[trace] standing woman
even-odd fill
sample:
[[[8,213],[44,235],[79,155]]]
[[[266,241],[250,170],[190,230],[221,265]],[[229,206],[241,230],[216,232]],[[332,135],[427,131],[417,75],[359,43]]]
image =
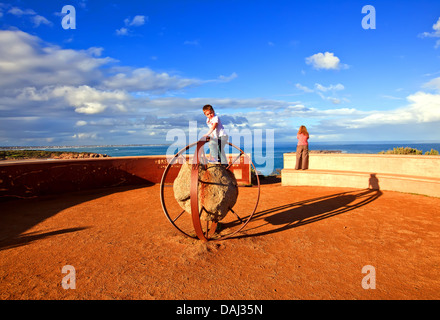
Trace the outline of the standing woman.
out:
[[[301,169],[303,170],[308,169],[309,159],[308,143],[309,135],[307,130],[305,126],[303,124],[299,129],[297,136],[298,142],[296,152],[296,164],[295,169],[297,170]]]

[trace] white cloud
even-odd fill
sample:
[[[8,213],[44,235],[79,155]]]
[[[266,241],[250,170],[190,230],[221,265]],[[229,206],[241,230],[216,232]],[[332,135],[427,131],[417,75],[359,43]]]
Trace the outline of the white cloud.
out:
[[[199,40],[186,40],[185,42],[184,40],[184,45],[188,45],[199,46]]]
[[[323,92],[336,91],[340,91],[345,89],[344,85],[343,85],[339,83],[335,85],[331,84],[328,86],[327,87],[319,83],[315,83],[314,87],[315,89],[316,90],[311,89],[306,86],[304,86],[299,83],[298,82],[295,86],[299,89],[303,91],[308,93],[317,92]]]
[[[32,22],[34,27],[36,28],[43,24],[44,25],[52,26],[54,24],[46,18],[36,13],[34,10],[30,9],[22,9],[18,7],[8,5],[4,5],[4,7],[9,7],[9,10],[6,12],[19,18],[21,18],[24,16],[29,16],[30,21]]]
[[[331,85],[327,87],[324,86],[318,83],[316,83],[315,86],[316,89],[323,92],[332,91],[338,91],[343,90],[346,88],[341,84],[339,83],[335,85]]]
[[[116,34],[118,35],[125,36],[123,35],[128,35],[128,29],[124,27],[120,27],[122,28],[116,30]]]
[[[136,15],[132,20],[128,19],[128,18],[124,20],[125,25],[129,27],[130,26],[134,26],[136,27],[144,25],[146,20],[148,20],[148,17],[141,15]]]
[[[46,25],[51,26],[54,24],[48,20],[44,17],[40,15],[35,15],[32,19],[33,22],[35,27],[39,27],[42,24]]]
[[[335,53],[326,52],[324,53],[318,53],[306,58],[306,60],[305,58],[306,64],[312,65],[312,67],[319,70],[319,69],[332,70],[330,69],[337,70],[343,68],[347,68],[348,66],[340,63],[340,59],[333,54]]]
[[[420,91],[408,96],[407,100],[411,103],[407,106],[387,111],[371,111],[367,116],[349,120],[343,123],[343,125],[349,128],[362,128],[381,125],[391,125],[408,124],[425,123],[440,122],[440,94],[431,94]]]
[[[231,75],[227,76],[221,75],[216,79],[210,80],[205,80],[201,82],[203,83],[208,83],[212,82],[217,83],[222,83],[229,82],[237,78],[238,76],[234,71]]]
[[[157,73],[148,68],[138,68],[133,70],[117,73],[116,75],[109,77],[102,82],[103,86],[112,89],[123,88],[129,91],[149,91],[159,93],[161,93],[172,90],[179,90],[192,85],[198,85],[201,81],[194,79],[189,79],[172,76],[167,73]]]
[[[29,86],[42,87],[48,85],[75,85],[86,84],[97,81],[102,75],[98,68],[111,62],[115,62],[115,60],[110,58],[99,58],[95,57],[101,50],[97,48],[91,48],[88,50],[77,50],[63,49],[57,46],[49,45],[45,44],[37,37],[21,31],[0,30],[0,87],[4,89],[9,88],[21,88]]]
[[[341,91],[345,89],[344,85],[343,85],[339,83],[335,85],[324,86],[324,85],[315,82],[314,89],[310,89],[309,87],[301,85],[302,84],[297,83],[295,87],[302,91],[308,93],[313,93],[313,92],[317,94],[324,100],[330,101],[334,104],[339,104],[343,102],[348,102],[348,99],[335,96],[336,91]],[[334,96],[327,96],[323,94],[325,93],[329,93],[333,95]]]
[[[440,122],[440,94],[432,94],[420,91],[408,96],[406,106],[388,111],[362,111],[352,107],[332,109],[313,108],[305,101],[289,101],[259,98],[224,98],[169,96],[174,91],[210,83],[230,82],[238,77],[236,73],[207,80],[183,77],[167,72],[157,72],[149,68],[133,68],[116,65],[117,61],[108,57],[102,57],[103,49],[94,47],[84,50],[70,50],[44,43],[39,38],[20,31],[4,31],[0,32],[0,91],[2,98],[0,105],[0,143],[16,137],[16,145],[27,141],[46,141],[55,137],[54,143],[63,144],[81,139],[82,144],[98,139],[112,143],[118,138],[118,143],[137,143],[154,133],[159,142],[170,128],[187,128],[189,121],[198,121],[200,129],[204,128],[204,118],[201,108],[204,104],[212,104],[229,128],[266,128],[289,134],[292,128],[304,120],[314,123],[313,132],[318,137],[342,135],[359,130],[367,131],[377,126],[394,128],[399,125],[426,124],[433,125]],[[297,83],[296,88],[305,92],[312,92],[334,103],[342,102],[345,86],[340,83],[327,84],[313,83],[308,86]],[[424,87],[440,91],[440,77],[426,83]],[[157,98],[152,93],[162,95]]]
[[[440,77],[437,77],[424,84],[423,87],[426,88],[432,89],[436,90],[440,92]]]
[[[423,38],[428,37],[436,38],[440,38],[440,18],[439,18],[436,23],[432,26],[432,29],[435,31],[429,32],[423,32],[422,34],[418,35]],[[435,48],[438,48],[440,45],[440,40],[437,40],[435,46]]]
[[[109,57],[101,57],[104,48],[92,47],[86,50],[79,50],[63,49],[57,46],[47,45],[37,37],[21,31],[0,30],[0,90],[13,89],[34,88],[39,89],[49,86],[76,86],[85,85],[103,90],[147,91],[157,93],[163,93],[201,84],[208,82],[225,82],[230,81],[237,77],[237,73],[233,73],[229,76],[219,76],[218,79],[210,80],[191,79],[177,76],[165,72],[159,73],[147,68],[112,67],[117,61]]]
[[[297,87],[295,88],[299,88],[298,89],[308,93],[314,92],[314,91],[306,86],[304,86],[299,83],[298,82],[295,86]]]
[[[77,133],[79,134],[75,134],[72,136],[73,138],[82,140],[89,139],[96,140],[98,137],[97,133]]]
[[[121,111],[125,111],[124,103],[128,102],[131,98],[125,91],[102,91],[85,85],[77,87],[68,86],[46,87],[38,91],[34,88],[24,88],[18,98],[33,101],[48,101],[54,99],[63,99],[66,103],[75,108],[75,112],[86,114],[96,114],[104,112],[109,107]]]
[[[124,27],[120,27],[122,28],[116,30],[116,35],[121,36],[127,36],[131,34],[131,31],[133,27],[139,27],[145,24],[146,21],[148,21],[148,17],[143,15],[136,15],[133,19],[128,18],[124,19]]]
[[[261,106],[262,102],[246,100],[196,98],[192,99],[165,97],[174,91],[184,89],[190,86],[198,86],[208,83],[219,83],[231,81],[237,77],[236,73],[209,80],[187,78],[164,72],[157,72],[149,68],[134,68],[118,65],[116,60],[108,57],[102,57],[103,48],[92,47],[85,50],[66,49],[43,42],[40,38],[18,30],[0,30],[0,143],[22,145],[40,145],[55,137],[52,143],[64,144],[75,143],[74,139],[81,139],[85,143],[93,143],[93,139],[105,139],[109,142],[126,137],[130,131],[130,139],[142,137],[144,139],[154,131],[158,140],[171,128],[186,125],[188,120],[197,119],[204,122],[201,106],[207,103],[222,103],[221,107],[240,105],[240,109],[256,106]],[[232,116],[225,119],[233,118],[243,124],[243,119]],[[165,95],[153,98],[151,94]]]
[[[17,7],[12,7],[12,8],[8,10],[8,14],[9,13],[16,16],[20,17],[24,15],[35,15],[36,13],[35,11],[31,9],[27,9],[23,10]]]
[[[78,126],[78,127],[87,125],[87,121],[81,120],[80,120],[76,122],[76,126]]]
[[[414,114],[416,121],[421,123],[434,122],[440,121],[440,94],[432,94],[419,91],[414,94],[407,97],[407,100],[412,103],[408,109]]]

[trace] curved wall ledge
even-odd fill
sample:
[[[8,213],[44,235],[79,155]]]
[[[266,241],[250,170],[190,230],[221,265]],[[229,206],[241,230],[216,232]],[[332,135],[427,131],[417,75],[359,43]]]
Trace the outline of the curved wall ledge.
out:
[[[160,183],[164,171],[168,164],[167,155],[157,156],[117,157],[66,160],[36,160],[4,161],[0,162],[0,201],[21,198],[33,198],[44,195],[49,195],[100,188],[130,185],[146,185]],[[240,185],[250,184],[251,178],[250,164],[244,162],[243,158],[232,165],[231,169]],[[172,165],[168,174],[166,183],[172,183],[179,172],[181,164],[177,163]],[[229,158],[234,159],[236,155],[230,153]]]
[[[440,156],[406,155],[353,154],[309,154],[309,170],[295,170],[296,153],[285,153],[284,158],[284,168],[281,172],[282,186],[329,186],[377,189],[422,194],[431,196],[440,197]]]

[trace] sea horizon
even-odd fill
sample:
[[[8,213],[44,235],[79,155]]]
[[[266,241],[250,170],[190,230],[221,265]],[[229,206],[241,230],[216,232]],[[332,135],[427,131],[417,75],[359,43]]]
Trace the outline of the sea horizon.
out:
[[[96,147],[110,147],[153,146],[171,146],[175,143],[142,143],[132,144],[129,143],[125,144],[96,144],[74,145],[41,145],[37,146],[31,145],[22,145],[0,146],[0,150],[18,149],[27,148],[39,148],[37,149],[46,148],[78,148],[85,147],[83,148]],[[346,140],[346,141],[340,140],[342,141],[315,141],[309,142],[309,144],[324,145],[341,145],[364,144],[400,144],[404,143],[421,144],[440,144],[440,140],[389,140],[367,141]],[[292,145],[296,145],[296,141],[280,141],[275,144],[285,145],[287,144]]]
[[[111,157],[138,156],[165,155],[174,155],[186,146],[171,144],[155,144],[97,145],[59,146],[0,146],[0,150],[35,150],[77,152],[83,152],[105,154]],[[440,151],[440,141],[417,141],[404,140],[400,141],[329,141],[321,142],[309,141],[309,151],[337,151],[347,154],[374,154],[400,147],[408,147],[420,150],[424,153],[432,149]],[[281,141],[272,145],[263,142],[260,147],[252,146],[252,151],[242,146],[239,146],[243,151],[252,155],[252,160],[256,168],[261,174],[266,176],[278,173],[283,167],[283,157],[284,153],[295,152],[296,148],[296,142]],[[228,153],[236,153],[239,151],[231,147],[226,152]],[[190,149],[187,154],[192,153]]]

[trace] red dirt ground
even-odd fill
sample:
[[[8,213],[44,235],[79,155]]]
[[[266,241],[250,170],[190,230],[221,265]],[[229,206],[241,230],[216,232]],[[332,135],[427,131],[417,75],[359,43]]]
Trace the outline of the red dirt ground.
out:
[[[177,231],[166,218],[162,210],[159,195],[159,184],[137,188],[123,187],[80,192],[31,200],[19,200],[0,203],[0,299],[183,299],[220,300],[251,299],[265,300],[326,299],[440,299],[440,218],[439,214],[440,198],[386,191],[361,190],[348,188],[288,187],[275,183],[262,185],[259,205],[253,218],[242,233],[226,240],[205,243],[188,237]],[[252,211],[250,206],[255,196],[255,188],[240,188],[239,200],[243,199],[236,212]],[[67,274],[61,273],[64,265],[74,266],[76,273],[76,289],[64,290],[60,282]],[[374,266],[376,273],[376,289],[365,289],[361,286],[363,278],[370,274],[361,272],[365,265]]]

